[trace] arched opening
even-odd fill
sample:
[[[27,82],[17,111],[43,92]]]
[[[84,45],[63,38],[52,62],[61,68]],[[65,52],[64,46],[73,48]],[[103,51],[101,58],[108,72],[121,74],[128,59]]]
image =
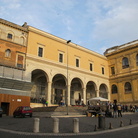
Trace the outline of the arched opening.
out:
[[[123,70],[124,68],[128,68],[129,66],[129,62],[127,57],[124,57],[122,60],[122,66]]]
[[[66,101],[66,83],[65,78],[62,74],[58,74],[54,76],[52,82],[52,91],[51,100],[52,104],[60,104],[62,100],[62,103],[65,103]]]
[[[82,81],[78,78],[74,78],[71,82],[71,86],[70,97],[70,104],[73,105],[81,105],[83,100],[83,91],[82,87],[83,89],[82,85]]]
[[[138,67],[138,53],[136,56],[136,64]]]
[[[113,83],[111,90],[112,94],[114,94],[118,93],[118,89],[116,85],[114,84]]]
[[[94,82],[90,81],[89,81],[86,86],[86,100],[89,100],[91,98],[96,97],[96,84]]]
[[[20,37],[20,42],[23,46],[24,45],[25,41],[24,37]]]
[[[31,91],[31,102],[36,102],[34,103],[38,102],[36,103],[41,103],[46,100],[47,100],[47,87],[48,87],[47,83],[48,85],[47,81],[47,77],[46,73],[42,70],[37,69],[33,71],[32,74],[32,82],[34,83],[33,87]]]
[[[131,83],[130,82],[126,82],[124,86],[125,92],[126,93],[130,93],[132,90]]]
[[[6,50],[5,51],[5,57],[10,58],[11,56],[11,51],[12,50],[8,49]]]
[[[99,90],[99,96],[104,98],[108,99],[108,95],[107,86],[105,84],[101,84]]]

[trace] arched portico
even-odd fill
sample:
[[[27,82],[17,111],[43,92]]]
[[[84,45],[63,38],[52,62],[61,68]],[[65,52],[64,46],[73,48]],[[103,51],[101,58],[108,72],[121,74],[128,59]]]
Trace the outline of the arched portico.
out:
[[[65,76],[62,75],[62,74],[58,74],[54,76],[52,80],[52,88],[51,99],[51,103],[54,104],[59,104],[62,100],[65,104],[66,100],[66,81],[64,80],[66,80]]]
[[[91,98],[96,97],[97,88],[95,83],[93,81],[89,81],[86,86],[86,100],[89,100]]]
[[[81,103],[83,100],[83,85],[82,81],[78,78],[74,78],[71,82],[70,98],[70,105],[72,105],[81,104]]]
[[[108,86],[107,88],[106,84],[101,84],[99,88],[99,96],[105,98],[109,99],[108,98]]]
[[[37,69],[35,70],[33,70],[31,76],[31,80],[34,84],[31,91],[31,102],[42,102],[43,99],[45,99],[46,101],[47,97],[47,86],[48,88],[47,84],[48,80],[47,82],[48,78],[47,80],[47,75],[43,70]]]

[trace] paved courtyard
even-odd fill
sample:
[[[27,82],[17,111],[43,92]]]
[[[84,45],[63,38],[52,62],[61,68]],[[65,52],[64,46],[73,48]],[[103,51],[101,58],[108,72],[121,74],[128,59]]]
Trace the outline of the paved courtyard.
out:
[[[14,118],[11,116],[4,116],[1,118],[0,119],[0,128],[17,131],[26,132],[33,132],[34,118],[38,117],[40,118],[40,133],[53,133],[53,117],[44,117],[44,115],[39,117],[38,115],[38,113],[36,117],[35,114],[34,115],[32,118],[28,117],[24,118]],[[88,117],[84,116],[79,117],[75,116],[73,117],[69,116],[71,117],[59,117],[59,133],[73,133],[73,118],[79,118],[79,130],[81,133],[94,132],[95,126],[96,124],[98,127],[98,117]],[[109,128],[109,124],[111,123],[113,128],[118,128],[120,127],[120,123],[122,120],[123,124],[123,127],[131,125],[130,124],[130,120],[132,120],[132,125],[138,123],[138,113],[127,113],[122,116],[124,117],[114,118],[105,118],[106,126],[106,130],[110,129]],[[42,114],[47,114],[45,113],[44,113]]]

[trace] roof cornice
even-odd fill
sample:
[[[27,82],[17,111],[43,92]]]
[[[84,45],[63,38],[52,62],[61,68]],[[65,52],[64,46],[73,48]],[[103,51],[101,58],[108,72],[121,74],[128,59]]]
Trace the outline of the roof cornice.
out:
[[[51,34],[38,29],[31,26],[28,26],[28,31],[31,31],[35,33],[49,38],[64,44],[67,44],[67,40],[61,38],[53,35]],[[72,47],[86,52],[93,55],[103,59],[106,60],[107,58],[103,55],[100,54],[88,49],[74,43],[70,42],[68,45]]]
[[[11,27],[25,32],[29,32],[28,31],[27,27],[23,27],[21,26],[8,21],[1,18],[0,19],[0,23]]]

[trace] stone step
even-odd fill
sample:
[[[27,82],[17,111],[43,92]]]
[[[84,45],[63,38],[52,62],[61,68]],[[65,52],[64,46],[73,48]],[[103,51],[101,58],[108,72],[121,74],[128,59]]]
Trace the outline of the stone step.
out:
[[[68,106],[68,108],[65,106],[53,106],[49,107],[41,107],[33,108],[33,111],[36,112],[66,112],[68,110],[70,112],[83,112],[87,110],[87,106]]]

